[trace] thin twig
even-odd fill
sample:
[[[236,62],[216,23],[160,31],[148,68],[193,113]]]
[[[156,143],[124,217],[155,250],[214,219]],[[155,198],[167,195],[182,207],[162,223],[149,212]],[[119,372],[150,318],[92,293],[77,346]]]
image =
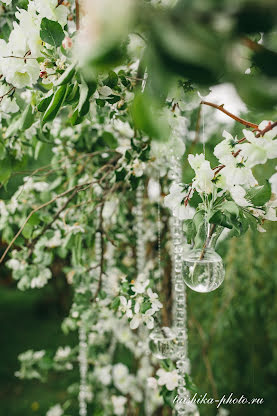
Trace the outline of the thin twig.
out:
[[[210,106],[219,110],[233,119],[238,122],[248,127],[256,129],[258,128],[258,125],[247,121],[235,115],[224,109],[224,105],[219,105],[206,101],[201,101],[201,104],[204,104]]]

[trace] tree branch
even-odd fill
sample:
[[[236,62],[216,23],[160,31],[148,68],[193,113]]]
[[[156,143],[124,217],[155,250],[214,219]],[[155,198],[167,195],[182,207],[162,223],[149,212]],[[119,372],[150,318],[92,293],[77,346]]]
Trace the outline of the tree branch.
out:
[[[247,121],[235,115],[224,109],[224,105],[219,105],[206,101],[201,101],[201,104],[204,104],[212,107],[217,109],[221,111],[228,116],[238,122],[248,127],[256,129],[258,128],[258,125]]]
[[[80,7],[79,0],[75,0],[76,17],[76,29],[79,30],[80,28]]]

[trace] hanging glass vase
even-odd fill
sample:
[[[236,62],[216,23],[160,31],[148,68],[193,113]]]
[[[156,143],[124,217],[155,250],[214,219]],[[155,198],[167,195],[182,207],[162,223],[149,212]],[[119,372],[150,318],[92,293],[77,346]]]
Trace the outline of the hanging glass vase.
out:
[[[182,269],[184,281],[188,287],[197,292],[204,293],[210,292],[216,290],[222,283],[225,276],[225,272],[222,258],[215,250],[216,243],[219,236],[222,231],[222,227],[219,227],[215,232],[215,227],[209,225],[208,230],[208,236],[202,248],[189,250],[183,253]]]
[[[163,327],[161,328],[157,328],[151,332],[149,346],[152,353],[156,358],[161,359],[168,359],[166,358],[175,359],[176,357],[176,353],[177,339],[176,334],[171,328],[167,327]]]

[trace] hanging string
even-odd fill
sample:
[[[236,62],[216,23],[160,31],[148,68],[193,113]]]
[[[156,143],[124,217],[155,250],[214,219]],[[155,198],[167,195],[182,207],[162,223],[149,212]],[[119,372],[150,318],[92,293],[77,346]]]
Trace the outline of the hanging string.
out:
[[[159,193],[157,210],[158,228],[158,275],[160,280],[162,278],[161,263],[161,226],[162,228],[161,219],[161,207],[160,203],[161,197],[161,191],[160,178],[160,174],[158,174]]]
[[[142,183],[140,183],[137,189],[136,194],[136,252],[137,272],[139,276],[142,272],[143,272],[145,263],[145,258],[144,239],[143,206],[143,198],[144,188]]]
[[[205,136],[205,109],[203,105],[202,108],[202,145],[204,158],[206,159],[206,155]],[[207,215],[207,210],[209,202],[208,198],[207,193],[205,193],[204,198],[204,202],[206,207],[205,212],[204,222],[205,232],[207,236],[209,232],[209,225]],[[205,181],[205,189],[207,185],[207,184]]]

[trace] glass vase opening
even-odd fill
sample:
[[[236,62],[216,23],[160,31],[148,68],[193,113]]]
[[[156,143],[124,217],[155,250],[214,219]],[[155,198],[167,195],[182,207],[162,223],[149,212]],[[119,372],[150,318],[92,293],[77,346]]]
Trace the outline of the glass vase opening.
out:
[[[174,359],[176,355],[177,343],[176,333],[171,328],[167,327],[161,327],[163,328],[158,328],[153,331],[150,335],[150,339],[149,346],[152,353],[156,358],[160,359],[164,359],[169,358]]]

